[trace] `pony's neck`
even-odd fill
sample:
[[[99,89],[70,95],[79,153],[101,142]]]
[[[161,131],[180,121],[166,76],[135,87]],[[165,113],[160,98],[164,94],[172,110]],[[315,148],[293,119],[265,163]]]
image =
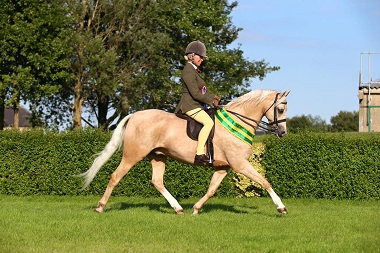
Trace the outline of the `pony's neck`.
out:
[[[274,97],[277,92],[272,90],[259,90],[248,93],[227,105],[226,108],[230,110],[250,118],[259,121],[261,121],[264,116],[264,114],[274,101]]]
[[[249,118],[253,120],[248,124],[241,119],[236,116],[232,116],[237,122],[245,127],[255,133],[258,126],[256,122],[260,122],[264,116],[264,115],[268,109],[273,103],[277,92],[273,90],[255,90],[257,91],[252,91],[233,101],[226,106],[226,109],[237,113]],[[252,125],[254,126],[252,129]]]
[[[250,108],[245,106],[233,107],[226,107],[227,110],[230,110],[239,114],[257,121],[261,121],[262,118],[264,114],[264,110],[262,105],[261,104],[253,108]]]

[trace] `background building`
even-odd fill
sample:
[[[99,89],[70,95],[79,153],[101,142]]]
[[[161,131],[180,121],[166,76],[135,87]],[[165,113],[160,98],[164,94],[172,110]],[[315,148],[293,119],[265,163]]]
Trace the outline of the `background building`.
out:
[[[32,127],[32,125],[29,121],[31,114],[27,109],[21,106],[19,109],[19,126],[20,130],[24,130]],[[14,126],[14,113],[13,109],[8,109],[7,107],[4,112],[4,129],[12,129]]]
[[[359,90],[358,99],[359,97],[359,132],[380,132],[380,53],[369,52],[367,53],[361,53],[360,58]]]

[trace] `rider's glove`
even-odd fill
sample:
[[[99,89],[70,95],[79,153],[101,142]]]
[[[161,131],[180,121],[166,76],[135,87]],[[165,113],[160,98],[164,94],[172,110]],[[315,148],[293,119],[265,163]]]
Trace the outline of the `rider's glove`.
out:
[[[220,104],[221,98],[219,96],[215,96],[212,103],[214,106],[218,106]]]

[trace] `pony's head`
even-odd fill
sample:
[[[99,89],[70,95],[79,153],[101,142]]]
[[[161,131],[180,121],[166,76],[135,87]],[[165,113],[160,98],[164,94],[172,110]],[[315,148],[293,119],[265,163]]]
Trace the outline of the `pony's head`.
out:
[[[254,90],[228,103],[225,107],[232,113],[245,123],[248,124],[244,119],[257,123],[257,126],[251,126],[256,129],[258,127],[273,133],[279,137],[285,136],[287,132],[286,127],[286,114],[287,106],[286,97],[290,91],[286,91],[281,93],[273,90]],[[262,117],[264,116],[268,119],[269,123],[262,121]]]
[[[269,125],[271,125],[273,131],[278,137],[282,137],[286,135],[287,134],[286,121],[287,103],[286,98],[290,91],[286,91],[284,92],[275,94],[274,102],[268,107],[264,113],[264,116],[268,119],[269,123]]]

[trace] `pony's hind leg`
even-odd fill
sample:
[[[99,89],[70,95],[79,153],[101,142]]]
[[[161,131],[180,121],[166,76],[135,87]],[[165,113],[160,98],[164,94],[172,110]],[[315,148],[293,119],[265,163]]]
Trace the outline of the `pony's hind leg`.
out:
[[[112,174],[110,178],[109,182],[101,200],[98,202],[98,206],[95,210],[100,213],[102,213],[111,195],[113,190],[123,177],[128,173],[130,169],[134,166],[135,162],[127,162],[125,158],[124,159],[124,155],[118,167]]]
[[[165,168],[166,156],[162,155],[149,154],[148,157],[150,159],[152,166],[153,170],[152,177],[152,183],[157,190],[163,195],[177,214],[184,214],[183,208],[181,206],[175,198],[171,195],[169,191],[165,188],[163,178],[165,170]]]
[[[206,194],[193,206],[193,215],[197,215],[204,204],[204,203],[214,195],[220,185],[222,181],[225,177],[227,175],[228,169],[219,169],[215,171],[210,182],[210,184]]]

